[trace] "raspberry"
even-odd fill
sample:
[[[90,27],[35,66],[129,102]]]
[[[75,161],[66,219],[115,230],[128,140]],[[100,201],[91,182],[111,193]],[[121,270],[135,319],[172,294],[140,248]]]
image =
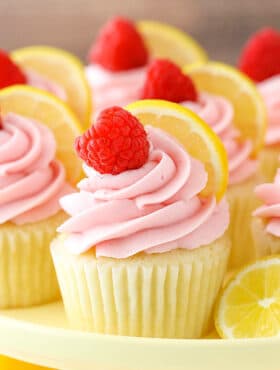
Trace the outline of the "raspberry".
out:
[[[248,41],[244,48],[239,61],[239,68],[250,77],[254,80],[258,82],[262,81],[266,79],[275,75],[280,74],[280,33],[275,30],[271,28],[264,28],[253,35]]]
[[[25,84],[26,82],[26,78],[24,74],[18,66],[14,63],[6,52],[0,49],[0,89],[11,85],[20,84]]]
[[[115,175],[127,170],[140,168],[147,161],[149,153],[149,143],[147,139],[147,135],[142,125],[137,118],[132,115],[127,111],[119,107],[112,107],[101,112],[97,119],[95,124],[90,128],[81,136],[76,139],[75,144],[75,148],[80,158],[84,160],[88,166],[92,167],[101,174],[111,174]]]
[[[106,69],[113,71],[119,71],[132,69],[146,65],[148,60],[148,51],[140,34],[132,22],[126,19],[120,17],[116,17],[111,20],[101,29],[96,42],[91,48],[89,56],[90,62],[99,64]]]
[[[178,103],[185,101],[196,101],[198,97],[196,89],[192,81],[189,77],[182,73],[181,69],[169,60],[161,59],[157,59],[152,62],[148,69],[144,86],[142,93],[142,99],[161,99]]]

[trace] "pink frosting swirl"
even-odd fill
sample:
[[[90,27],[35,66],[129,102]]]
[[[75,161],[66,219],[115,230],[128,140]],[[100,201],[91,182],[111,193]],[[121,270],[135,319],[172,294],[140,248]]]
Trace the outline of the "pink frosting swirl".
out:
[[[207,174],[202,163],[190,157],[177,141],[159,129],[148,127],[147,131],[151,146],[148,162],[141,168],[124,172],[118,175],[101,175],[92,169],[85,166],[87,177],[79,183],[80,192],[69,195],[61,199],[61,206],[71,217],[57,230],[66,234],[66,245],[72,253],[77,254],[85,252],[95,246],[97,256],[103,256],[117,258],[125,258],[140,252],[153,253],[160,253],[179,248],[193,249],[212,242],[223,235],[229,223],[228,207],[225,200],[217,204],[214,196],[203,200],[199,195],[207,183]]]
[[[64,101],[67,101],[67,95],[64,89],[59,85],[53,81],[50,80],[44,76],[35,72],[31,70],[25,70],[24,73],[27,79],[27,83],[31,86],[41,89],[54,95]]]
[[[60,210],[59,198],[74,190],[65,182],[65,170],[61,163],[55,159],[56,143],[52,132],[46,127],[30,119],[10,113],[3,117],[3,126],[0,131],[0,224],[10,221],[16,224],[23,224],[31,222],[35,222],[49,217],[55,214]]]
[[[254,216],[262,218],[267,221],[266,231],[271,234],[275,236],[280,237],[280,168],[278,170],[273,183],[267,183],[256,186],[255,192],[257,196],[264,204],[255,210],[253,214]]]
[[[102,110],[111,106],[116,105],[123,107],[132,102],[138,100],[145,81],[147,67],[143,67],[121,72],[112,72],[105,69],[98,65],[89,65],[86,69],[86,75],[90,86],[91,86],[93,97],[93,102],[95,109],[95,115],[98,115]]]
[[[229,183],[232,184],[240,183],[251,177],[257,170],[257,161],[250,158],[250,156],[252,149],[252,144],[249,140],[240,142],[238,132],[233,125],[233,116],[234,114],[232,106],[227,100],[219,96],[210,95],[205,93],[200,94],[198,102],[185,102],[181,104],[198,114],[203,120],[209,124],[213,130],[221,139],[227,151],[229,164]]]
[[[268,125],[266,137],[266,145],[268,146],[280,143],[280,75],[277,75],[266,80],[258,84],[258,88],[260,92],[264,99],[267,108],[268,118]]]

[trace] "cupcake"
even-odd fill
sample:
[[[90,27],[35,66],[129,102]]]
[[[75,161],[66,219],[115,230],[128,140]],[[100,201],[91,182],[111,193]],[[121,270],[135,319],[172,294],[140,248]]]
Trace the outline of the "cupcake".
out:
[[[199,81],[197,72],[201,67],[191,69],[189,76],[181,71],[179,67],[167,60],[159,59],[153,62],[148,69],[141,97],[145,99],[163,99],[179,103],[190,109],[201,117],[213,130],[220,138],[226,149],[229,163],[229,185],[227,193],[230,206],[231,218],[229,232],[231,236],[232,244],[230,263],[234,268],[252,260],[254,255],[252,245],[250,224],[252,211],[257,207],[257,201],[253,191],[258,179],[257,171],[258,159],[252,155],[253,149],[253,141],[242,136],[242,132],[235,123],[235,107],[231,99],[227,98],[226,89],[222,86],[218,71],[213,74],[217,85],[220,84],[219,96],[208,91],[207,81],[210,81],[210,72],[217,68],[222,71],[224,67],[213,63],[205,64],[209,71],[203,83]],[[226,73],[240,83],[240,87],[245,90],[254,88],[245,80],[245,85],[242,81],[242,77],[236,71],[227,67]],[[238,87],[232,84],[231,93],[238,95]]]
[[[142,89],[147,67],[152,58],[159,55],[173,59],[184,64],[206,60],[206,55],[200,46],[186,34],[170,26],[156,22],[148,21],[143,21],[136,24],[129,20],[121,17],[115,17],[106,23],[101,30],[89,53],[89,64],[86,68],[86,72],[89,83],[92,89],[93,101],[96,117],[100,111],[115,104],[123,107],[128,104],[139,99],[139,95]]]
[[[63,88],[54,82],[39,74],[31,70],[23,71],[20,66],[15,63],[9,55],[5,51],[0,49],[0,64],[2,69],[0,79],[0,88],[4,88],[12,85],[21,84],[27,84],[36,87],[53,94],[59,98],[65,101],[66,99],[66,94]]]
[[[82,64],[78,59],[68,52],[55,48],[44,46],[32,46],[13,51],[10,55],[4,51],[0,49],[0,89],[11,85],[20,84],[26,84],[43,90],[52,94],[67,104],[77,116],[86,129],[89,125],[89,121],[91,114],[91,99],[89,87],[87,82]]]
[[[272,182],[275,175],[279,164],[280,148],[280,33],[276,30],[270,28],[266,28],[259,31],[251,37],[245,46],[240,58],[239,66],[242,71],[255,81],[260,92],[264,99],[268,115],[268,126],[265,141],[265,146],[260,154],[260,166],[259,170],[265,181]]]
[[[74,190],[68,181],[69,173],[67,174],[63,162],[57,159],[56,153],[62,153],[57,147],[57,131],[52,132],[47,123],[50,115],[52,122],[56,117],[55,113],[61,114],[61,121],[57,120],[50,125],[61,125],[65,136],[69,138],[69,130],[65,127],[67,120],[71,123],[75,122],[64,106],[47,94],[43,94],[36,90],[31,90],[26,87],[14,87],[3,89],[0,93],[1,119],[0,126],[0,269],[1,273],[0,286],[0,309],[22,307],[46,303],[57,299],[60,295],[50,252],[50,243],[56,234],[56,229],[65,219],[65,215],[60,206],[59,201],[60,197],[70,193]],[[72,163],[73,177],[77,172],[77,161]],[[63,151],[70,156],[70,149],[68,144],[63,146]],[[18,114],[21,109],[23,103],[24,115]],[[41,117],[42,121],[34,120],[35,116]]]
[[[162,126],[149,113],[148,120],[153,126],[143,127],[137,118],[124,109],[116,107],[106,109],[99,116],[93,127],[76,140],[76,150],[83,160],[86,177],[78,184],[79,192],[61,198],[61,205],[70,218],[57,229],[62,234],[52,244],[51,249],[67,315],[72,326],[77,329],[109,334],[172,338],[197,338],[203,335],[209,327],[212,309],[226,270],[230,249],[226,232],[229,222],[229,214],[226,200],[222,198],[219,202],[212,190],[206,192],[206,186],[219,180],[219,196],[222,197],[226,186],[226,157],[221,143],[202,121],[187,110],[171,103],[144,101],[145,107],[161,110],[161,119],[168,119],[165,129],[172,131],[175,123],[175,116],[178,112],[181,121],[177,133],[194,152],[198,153],[199,149],[191,145],[187,126],[191,121],[200,133],[202,147],[207,143],[213,150],[220,171],[211,174],[220,178],[211,180],[202,162],[191,156],[177,139],[158,127]],[[137,105],[138,114],[145,120]],[[173,119],[167,116],[174,113]]]
[[[279,201],[280,199],[278,195],[280,191],[280,171],[278,168],[274,181],[275,182],[258,185],[255,190],[255,193],[262,203],[260,207],[255,210],[252,222],[252,231],[256,256],[258,258],[274,254],[280,254],[280,222],[278,208],[279,210]]]

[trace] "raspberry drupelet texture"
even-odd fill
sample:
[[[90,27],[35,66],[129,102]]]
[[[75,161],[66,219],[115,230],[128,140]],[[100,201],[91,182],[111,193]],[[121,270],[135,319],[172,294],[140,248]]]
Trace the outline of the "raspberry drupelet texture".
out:
[[[185,101],[196,101],[198,97],[196,89],[193,82],[189,77],[182,73],[181,69],[171,61],[164,59],[157,59],[152,62],[148,69],[144,86],[142,93],[142,99],[161,99],[178,103]]]
[[[21,69],[14,63],[10,57],[5,51],[0,49],[0,89],[3,88],[13,85],[18,84],[26,84],[27,81],[25,76]]]
[[[240,70],[257,82],[260,82],[275,75],[280,74],[280,32],[277,31],[271,28],[264,28],[256,33],[249,39],[242,52],[240,58],[239,62],[239,66]]]
[[[94,125],[90,128],[81,136],[76,139],[75,144],[75,149],[80,157],[86,164],[102,174],[111,174],[116,175],[124,171],[139,168],[145,164],[149,155],[149,143],[146,132],[139,120],[127,111],[119,107],[112,107],[101,112]]]
[[[148,51],[142,38],[142,37],[132,22],[124,18],[119,17],[115,17],[106,24],[101,30],[96,41],[90,51],[89,58],[91,63],[96,63],[109,70],[114,71],[121,71],[141,67],[147,64],[148,60]]]

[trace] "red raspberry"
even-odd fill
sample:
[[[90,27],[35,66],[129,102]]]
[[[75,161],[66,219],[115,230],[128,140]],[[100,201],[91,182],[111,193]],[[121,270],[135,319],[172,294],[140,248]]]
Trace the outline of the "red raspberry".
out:
[[[11,85],[20,84],[24,84],[27,82],[24,74],[18,66],[14,63],[6,52],[0,49],[0,89]]]
[[[280,74],[280,33],[275,30],[271,28],[264,28],[253,35],[248,41],[244,48],[239,61],[239,68],[250,77],[254,80],[258,82],[262,81],[266,79],[275,75]]]
[[[113,71],[119,71],[132,69],[146,65],[148,60],[148,51],[140,34],[133,23],[125,18],[117,17],[111,20],[101,29],[96,42],[91,48],[89,56],[90,62],[99,64],[106,69]]]
[[[182,72],[180,68],[169,60],[162,59],[158,59],[153,61],[148,69],[144,86],[142,93],[142,99],[161,99],[178,103],[185,101],[196,101],[198,97],[196,89],[191,79]]]
[[[88,166],[92,167],[101,174],[109,173],[115,175],[127,170],[140,168],[147,161],[149,153],[149,143],[147,139],[147,135],[142,125],[137,118],[125,110],[119,107],[112,107],[101,112],[95,124],[90,128],[81,136],[76,139],[75,144],[75,148],[80,158],[84,160]]]

